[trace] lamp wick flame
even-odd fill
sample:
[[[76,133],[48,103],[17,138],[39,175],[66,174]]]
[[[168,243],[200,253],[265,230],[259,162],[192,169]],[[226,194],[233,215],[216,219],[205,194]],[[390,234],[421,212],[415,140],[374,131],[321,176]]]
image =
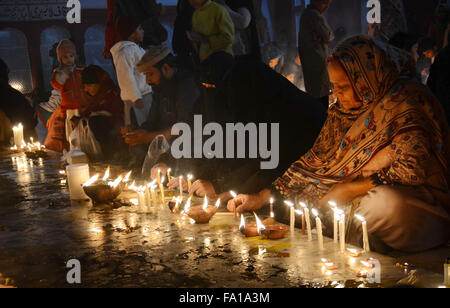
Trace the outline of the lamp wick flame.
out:
[[[120,176],[113,182],[109,182],[108,185],[113,188],[115,188],[119,185],[122,180],[122,177]]]
[[[131,175],[132,171],[129,171],[125,176],[123,180],[126,184],[128,182]]]
[[[230,191],[230,193],[234,199],[235,197],[236,199],[237,195],[234,191]]]
[[[215,206],[216,204],[216,208],[219,208],[221,203],[221,199],[219,198],[216,202]]]
[[[106,171],[102,180],[104,181],[104,182],[108,180],[110,173],[110,167],[108,167]]]
[[[262,223],[258,216],[257,216],[255,212],[254,215],[256,220],[257,228],[258,235],[259,234],[261,235],[266,228]]]
[[[301,207],[305,208],[306,210],[307,206],[304,202],[300,202]]]
[[[239,229],[242,233],[245,229],[245,218],[243,214],[241,214],[241,220],[239,228]]]
[[[98,180],[99,176],[99,174],[96,174],[85,183],[81,186],[85,187],[89,186],[96,182]]]

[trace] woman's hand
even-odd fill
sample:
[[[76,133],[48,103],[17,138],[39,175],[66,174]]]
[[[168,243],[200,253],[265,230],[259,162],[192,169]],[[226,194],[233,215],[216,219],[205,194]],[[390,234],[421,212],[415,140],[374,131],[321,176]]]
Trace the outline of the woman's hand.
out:
[[[167,184],[168,188],[174,190],[179,189],[179,183],[180,179],[179,177],[175,177]],[[186,177],[183,177],[182,182],[182,189],[183,191],[187,191],[188,187],[188,185]]]
[[[366,178],[355,182],[343,183],[334,185],[328,192],[319,202],[320,207],[327,206],[329,201],[333,201],[339,204],[347,204],[357,197],[364,195],[371,189],[375,186],[370,178]]]
[[[319,205],[322,207],[326,207],[327,206],[329,201],[333,201],[340,205],[345,204],[347,204],[355,198],[354,193],[351,189],[348,182],[344,184],[337,184],[333,186],[323,198],[319,201]]]
[[[193,183],[189,192],[190,195],[196,194],[197,196],[202,197],[206,196],[209,198],[213,198],[214,200],[217,196],[215,189],[212,183],[208,181],[204,180],[198,180]]]
[[[262,208],[264,205],[269,203],[270,197],[270,190],[264,190],[259,193],[252,195],[241,194],[236,197],[228,202],[227,208],[230,212],[234,212],[236,209],[236,212],[241,213],[245,211],[256,211]]]
[[[168,168],[169,169],[167,165],[163,163],[159,163],[152,167],[151,172],[151,179],[152,181],[158,178],[158,170],[160,170],[161,174],[161,176],[166,176],[167,172]]]

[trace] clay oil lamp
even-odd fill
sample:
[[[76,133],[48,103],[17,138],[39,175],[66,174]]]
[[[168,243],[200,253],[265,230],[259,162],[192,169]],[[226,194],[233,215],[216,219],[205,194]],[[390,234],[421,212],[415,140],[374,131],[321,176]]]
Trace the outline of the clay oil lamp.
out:
[[[359,257],[361,255],[361,251],[359,251],[356,249],[351,248],[347,248],[347,251],[351,257]]]
[[[266,226],[262,223],[258,216],[254,213],[255,218],[256,222],[248,223],[245,222],[245,218],[243,214],[241,214],[241,222],[239,228],[240,231],[247,237],[256,237],[264,234],[265,229],[266,231]]]
[[[264,231],[264,236],[268,239],[273,240],[277,240],[283,238],[288,231],[290,229],[286,226],[282,225],[268,225]]]
[[[330,260],[328,259],[322,258],[321,261],[323,265],[323,269],[327,271],[329,271],[334,270],[338,268],[336,264]]]
[[[213,216],[217,213],[218,208],[220,205],[220,199],[218,199],[215,206],[208,205],[208,201],[206,195],[205,197],[203,206],[199,206],[191,207],[186,213],[190,218],[194,220],[196,224],[204,224],[209,223],[209,222]]]
[[[99,175],[96,175],[83,185],[83,189],[88,197],[91,198],[94,203],[99,204],[106,204],[111,202],[115,200],[119,196],[122,191],[124,186],[122,183],[123,178],[120,176],[112,182],[108,181],[109,175],[109,168],[108,168],[102,180],[98,182]]]

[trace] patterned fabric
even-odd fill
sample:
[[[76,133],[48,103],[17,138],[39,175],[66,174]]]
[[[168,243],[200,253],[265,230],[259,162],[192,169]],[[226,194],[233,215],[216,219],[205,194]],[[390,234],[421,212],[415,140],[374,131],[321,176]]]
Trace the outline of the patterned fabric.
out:
[[[423,182],[424,163],[433,152],[443,171],[448,170],[445,155],[448,126],[440,104],[425,87],[413,81],[399,78],[399,71],[384,51],[365,35],[348,39],[335,48],[334,57],[341,63],[350,79],[356,96],[364,105],[356,111],[347,111],[337,102],[329,108],[329,116],[313,148],[292,166],[282,177],[275,181],[274,185],[284,197],[300,193],[320,198],[324,196],[331,185],[348,181],[358,176],[369,161],[379,152],[388,146],[394,147],[394,161],[381,178],[381,183],[385,181],[416,185]],[[396,138],[406,133],[404,140]],[[429,150],[422,144],[430,144]],[[443,182],[442,187],[448,187]]]

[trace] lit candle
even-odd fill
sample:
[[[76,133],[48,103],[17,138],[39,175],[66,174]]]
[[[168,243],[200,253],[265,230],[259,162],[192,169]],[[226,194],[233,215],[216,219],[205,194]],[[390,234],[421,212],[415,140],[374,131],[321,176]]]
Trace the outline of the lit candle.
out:
[[[316,209],[312,209],[312,212],[313,214],[316,218],[316,228],[318,236],[319,249],[322,250],[324,249],[323,242],[322,225],[321,220],[320,220],[318,211]]]
[[[150,182],[150,187],[152,202],[153,205],[156,205],[157,203],[157,198],[155,190],[156,186],[155,181],[154,180],[151,184]]]
[[[157,181],[159,187],[161,184],[161,171],[159,168],[157,171]]]
[[[336,213],[337,209],[337,205],[335,202],[331,201],[328,201],[329,205],[332,207],[333,213],[333,220],[334,242],[337,243],[338,241],[338,214]]]
[[[13,127],[14,139],[15,146],[18,148],[23,146],[24,142],[23,130],[23,126],[20,122],[19,125]]]
[[[161,197],[161,201],[163,205],[165,202],[164,186],[163,184],[165,180],[165,179],[164,175],[161,180],[160,189]]]
[[[294,204],[292,202],[288,201],[284,201],[286,205],[290,208],[290,231],[293,232],[295,231],[295,211]]]
[[[146,204],[149,208],[151,205],[151,199],[149,186],[151,185],[147,182],[145,185],[145,194]]]
[[[234,198],[238,197],[237,196],[237,195],[234,191],[230,191],[231,196]],[[234,216],[236,219],[237,215],[237,210],[235,206],[234,211]]]
[[[138,195],[138,199],[139,205],[140,208],[143,209],[146,207],[145,192],[145,188],[143,186],[139,186],[136,190],[136,191]]]
[[[183,176],[180,176],[179,179],[179,186],[180,196],[182,199],[183,195]]]
[[[306,222],[308,237],[308,241],[312,241],[311,223],[310,220],[309,209],[305,203],[303,202],[300,203],[304,209],[304,213]]]
[[[340,252],[343,253],[345,252],[345,213],[339,216],[339,231],[340,235],[339,236],[340,248]]]
[[[273,218],[275,217],[273,207],[274,199],[272,198],[270,198],[270,217]]]
[[[356,214],[354,216],[362,222],[363,238],[363,248],[365,252],[370,252],[370,245],[368,237],[367,223],[364,217],[360,215]]]
[[[74,164],[66,166],[66,172],[69,186],[70,196],[71,200],[85,200],[90,198],[85,194],[82,185],[89,181],[90,176],[89,173],[89,164]],[[97,178],[98,180],[98,175]]]
[[[187,177],[188,191],[190,191],[192,184],[193,175],[189,174]]]
[[[169,183],[172,179],[171,174],[171,169],[170,167],[167,171],[168,181]]]

